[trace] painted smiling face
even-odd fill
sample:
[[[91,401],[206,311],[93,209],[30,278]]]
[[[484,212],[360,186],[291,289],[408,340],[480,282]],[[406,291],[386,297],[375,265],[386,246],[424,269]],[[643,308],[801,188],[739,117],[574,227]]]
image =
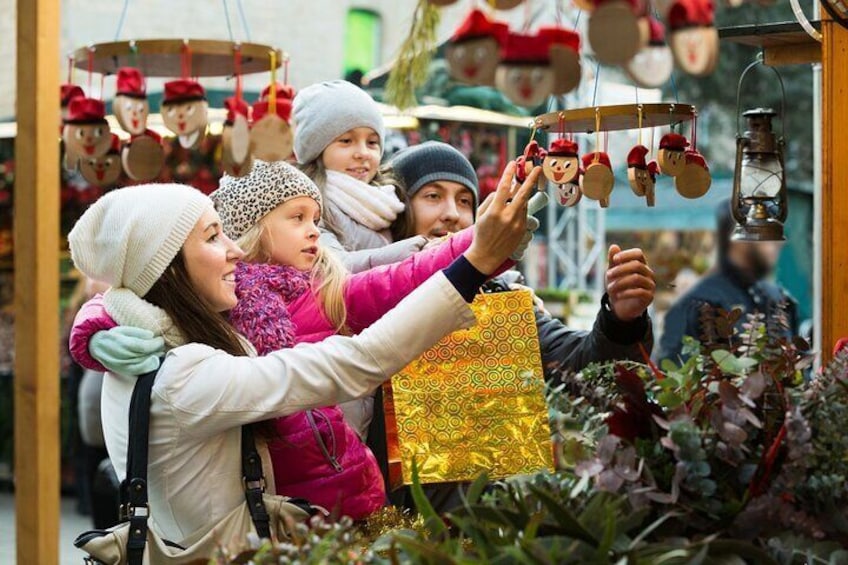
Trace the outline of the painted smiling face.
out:
[[[675,61],[679,67],[687,73],[696,76],[705,76],[711,74],[715,69],[718,59],[719,43],[718,32],[715,27],[698,26],[684,28],[671,32],[669,45],[674,56]]]
[[[164,125],[170,130],[178,135],[182,146],[188,148],[196,147],[202,139],[202,135],[205,131],[208,118],[208,103],[204,100],[194,100],[183,102],[172,103],[164,106],[162,116]]]
[[[81,159],[79,165],[80,171],[84,179],[91,185],[100,187],[111,186],[117,182],[122,171],[119,149],[113,147],[103,157],[95,158]]]
[[[552,155],[549,153],[545,158],[542,165],[545,176],[552,182],[556,184],[563,184],[571,182],[577,177],[579,165],[579,161],[577,155],[569,156]]]
[[[67,160],[75,165],[77,159],[102,157],[109,150],[111,142],[111,135],[108,124],[105,119],[105,108],[102,101],[89,98],[77,98],[70,101],[68,115],[65,120],[62,135],[65,146]]]
[[[139,135],[147,129],[147,121],[149,113],[149,103],[145,97],[144,99],[121,95],[114,97],[113,105],[115,116],[119,124],[124,130],[133,135]]]
[[[526,107],[534,107],[543,103],[552,92],[555,84],[555,77],[553,69],[546,65],[516,65],[502,64],[497,67],[495,81],[498,88],[506,95],[509,100],[518,105]]]
[[[490,36],[467,40],[455,43],[447,47],[446,54],[450,76],[459,81],[469,84],[491,86],[495,84],[495,74],[499,59],[499,45],[496,39]]]
[[[582,193],[578,182],[569,182],[557,186],[557,194],[561,205],[568,207],[572,207],[578,204],[582,197]]]
[[[657,159],[662,173],[674,177],[682,173],[685,166],[685,151],[689,144],[688,140],[683,135],[672,133],[665,135],[661,138],[657,155]]]

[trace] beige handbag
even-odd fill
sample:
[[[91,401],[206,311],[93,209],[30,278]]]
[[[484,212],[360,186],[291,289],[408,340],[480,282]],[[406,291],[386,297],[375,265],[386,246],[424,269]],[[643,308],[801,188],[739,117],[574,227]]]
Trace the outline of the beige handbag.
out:
[[[127,466],[127,477],[121,484],[121,523],[106,530],[89,530],[76,538],[74,545],[89,554],[84,561],[89,564],[124,565],[171,565],[207,562],[219,546],[230,544],[243,544],[250,533],[275,540],[289,540],[294,525],[321,511],[303,500],[265,494],[261,462],[250,427],[242,427],[242,466],[246,500],[206,532],[185,539],[182,546],[164,539],[148,527],[149,511],[146,480],[147,476],[150,394],[156,375],[155,371],[139,377],[134,389],[129,411],[130,427]]]

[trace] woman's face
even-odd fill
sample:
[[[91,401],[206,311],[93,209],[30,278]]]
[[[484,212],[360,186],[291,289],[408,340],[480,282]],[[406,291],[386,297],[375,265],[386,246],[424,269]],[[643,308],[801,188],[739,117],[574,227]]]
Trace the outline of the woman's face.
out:
[[[377,174],[382,152],[379,135],[372,129],[367,127],[359,127],[347,131],[335,139],[324,149],[321,158],[326,169],[346,174],[363,182],[369,183]]]
[[[242,250],[222,232],[220,216],[213,208],[209,207],[200,218],[185,242],[182,249],[186,267],[191,284],[195,292],[209,303],[215,311],[222,312],[232,309],[237,303],[235,291],[235,265],[243,256]]]
[[[438,181],[424,185],[413,196],[410,203],[413,215],[415,234],[427,237],[442,237],[448,234],[457,232],[472,225],[474,221],[474,200],[473,193],[466,187],[459,183],[451,181]]]
[[[317,226],[320,219],[320,209],[315,199],[307,196],[301,196],[288,201],[278,206],[261,219],[264,226],[260,243],[273,264],[290,266],[303,271],[309,271],[314,265],[318,255],[318,239],[320,232]]]

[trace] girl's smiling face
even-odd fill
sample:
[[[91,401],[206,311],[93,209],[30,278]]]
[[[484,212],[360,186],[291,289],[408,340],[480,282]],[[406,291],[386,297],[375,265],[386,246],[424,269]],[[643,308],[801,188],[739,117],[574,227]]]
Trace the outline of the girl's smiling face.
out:
[[[367,127],[357,127],[346,132],[334,139],[324,150],[321,157],[324,166],[327,170],[331,170],[346,174],[366,183],[370,183],[377,174],[382,152],[379,135],[372,129]]]

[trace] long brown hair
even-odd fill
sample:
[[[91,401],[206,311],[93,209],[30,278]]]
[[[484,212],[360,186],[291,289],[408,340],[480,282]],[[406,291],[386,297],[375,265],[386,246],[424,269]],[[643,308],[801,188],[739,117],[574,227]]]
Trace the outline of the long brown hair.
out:
[[[244,356],[248,354],[241,339],[226,317],[225,313],[215,311],[209,303],[199,295],[191,284],[181,249],[169,266],[143,298],[164,310],[189,343],[201,343],[237,356]]]

